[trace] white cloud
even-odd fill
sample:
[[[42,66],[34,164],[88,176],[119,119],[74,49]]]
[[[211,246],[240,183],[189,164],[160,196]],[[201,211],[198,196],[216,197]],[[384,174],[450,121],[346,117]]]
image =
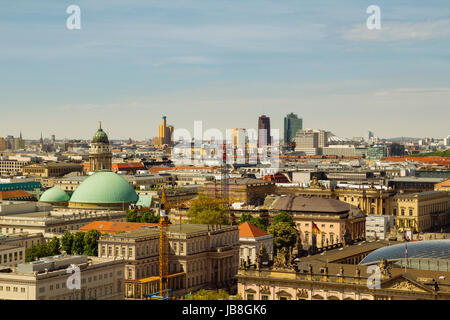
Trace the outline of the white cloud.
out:
[[[344,30],[341,32],[341,36],[347,40],[362,41],[373,41],[386,42],[406,40],[428,40],[450,37],[450,19],[444,19],[442,20],[415,22],[384,22],[382,21],[381,30],[369,30],[365,24],[359,24]]]

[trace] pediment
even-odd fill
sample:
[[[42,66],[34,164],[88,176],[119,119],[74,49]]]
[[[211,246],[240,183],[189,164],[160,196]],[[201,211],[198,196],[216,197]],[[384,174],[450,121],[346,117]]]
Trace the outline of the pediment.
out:
[[[399,278],[394,280],[383,286],[383,289],[390,289],[395,290],[410,291],[424,293],[428,293],[432,290],[430,290],[421,285],[409,280],[402,277]]]

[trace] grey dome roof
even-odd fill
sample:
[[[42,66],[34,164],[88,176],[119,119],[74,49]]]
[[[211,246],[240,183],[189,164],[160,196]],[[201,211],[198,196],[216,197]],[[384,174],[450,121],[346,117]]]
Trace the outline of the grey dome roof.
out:
[[[408,258],[428,258],[450,260],[450,240],[428,240],[424,241],[406,242]],[[405,243],[402,243],[391,246],[384,247],[376,250],[371,253],[362,260],[359,264],[371,264],[382,259],[393,260],[405,259]]]

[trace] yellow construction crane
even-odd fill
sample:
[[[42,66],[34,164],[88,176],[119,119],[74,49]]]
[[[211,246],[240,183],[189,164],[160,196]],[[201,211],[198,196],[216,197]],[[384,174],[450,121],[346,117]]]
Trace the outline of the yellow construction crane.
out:
[[[168,284],[169,262],[169,243],[167,233],[167,228],[169,224],[168,215],[168,209],[166,197],[164,188],[163,188],[160,204],[160,217],[159,226],[160,230],[159,249],[159,256],[160,278],[160,296],[164,298],[168,298],[168,290],[169,292]]]

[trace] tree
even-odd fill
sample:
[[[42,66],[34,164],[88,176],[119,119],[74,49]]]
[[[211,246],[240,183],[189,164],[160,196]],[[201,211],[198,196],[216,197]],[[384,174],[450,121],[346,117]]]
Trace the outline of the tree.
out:
[[[29,248],[26,254],[25,259],[26,262],[30,262],[40,258],[49,256],[50,255],[47,244],[38,244],[33,246]]]
[[[245,214],[242,214],[238,222],[238,224],[241,224],[245,222],[249,222],[251,224],[257,227],[262,230],[267,231],[267,227],[268,223],[267,219],[263,219],[260,217],[254,217],[250,214],[243,213]]]
[[[147,210],[143,212],[140,218],[140,222],[145,223],[159,223],[160,217],[159,215],[155,215],[154,213],[149,210]]]
[[[221,289],[217,291],[202,289],[194,293],[190,293],[183,298],[186,300],[228,300],[230,299],[230,295],[225,291]],[[242,300],[242,298],[240,295],[236,295],[233,299],[234,300]]]
[[[274,216],[273,220],[272,225],[275,224],[282,222],[284,222],[288,223],[292,226],[295,227],[295,224],[292,217],[289,213],[283,211],[278,214]]]
[[[139,218],[137,213],[136,210],[127,210],[127,214],[126,219],[127,222],[139,222]]]
[[[71,252],[73,253],[71,254],[76,254],[80,255],[83,254],[84,250],[85,242],[84,238],[85,236],[84,232],[79,231],[75,234],[74,238]]]
[[[68,254],[72,254],[72,249],[74,240],[74,236],[73,234],[69,232],[65,232],[61,239],[61,246],[62,250],[66,252]]]
[[[61,254],[61,250],[60,241],[55,235],[47,244],[47,251],[48,255],[57,255]]]
[[[268,232],[274,236],[274,245],[277,250],[283,248],[283,247],[287,248],[292,246],[296,243],[299,233],[296,228],[287,222],[279,222],[274,224],[273,224],[268,227]]]
[[[98,241],[101,235],[99,231],[95,229],[90,229],[92,230],[87,231],[84,236],[84,246],[83,255],[93,256],[97,256],[98,254]]]
[[[211,197],[204,195],[200,195],[197,199],[193,200],[187,214],[190,223],[216,225],[225,224],[229,224],[229,218],[228,213],[224,205],[223,200]]]

